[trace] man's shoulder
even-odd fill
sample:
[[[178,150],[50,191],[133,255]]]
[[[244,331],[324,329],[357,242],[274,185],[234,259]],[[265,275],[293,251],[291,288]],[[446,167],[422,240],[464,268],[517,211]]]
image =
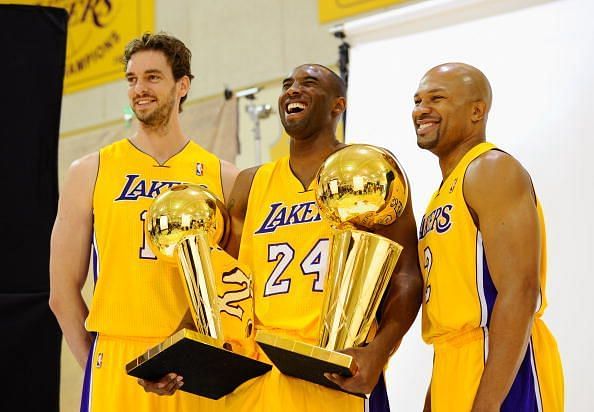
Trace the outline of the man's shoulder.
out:
[[[532,180],[528,172],[523,166],[518,159],[504,151],[495,149],[496,150],[490,150],[478,156],[470,162],[465,172],[463,188],[465,198],[470,205],[482,199],[487,199],[500,200],[504,198],[513,198],[528,191],[533,193]]]
[[[73,172],[80,173],[81,171],[95,169],[98,167],[99,161],[99,151],[95,151],[87,154],[79,158],[74,160],[70,165],[70,170]]]
[[[257,177],[257,181],[267,180],[276,175],[282,170],[284,163],[285,165],[288,161],[287,157],[282,157],[282,158],[272,161],[244,170],[245,174],[251,176],[251,180]]]
[[[496,178],[497,175],[503,172],[516,173],[527,173],[520,161],[510,154],[509,153],[497,148],[493,148],[492,150],[485,151],[469,162],[466,172],[466,177],[473,176],[483,179],[487,179]]]
[[[196,141],[192,139],[190,139],[187,144],[186,148],[188,151],[195,152],[199,153],[201,157],[203,156],[207,156],[222,162],[224,160],[217,155],[206,148]]]
[[[117,140],[107,144],[101,147],[97,153],[102,157],[108,154],[116,154],[126,150],[131,149],[135,147],[133,143],[131,142],[129,138],[124,138]]]

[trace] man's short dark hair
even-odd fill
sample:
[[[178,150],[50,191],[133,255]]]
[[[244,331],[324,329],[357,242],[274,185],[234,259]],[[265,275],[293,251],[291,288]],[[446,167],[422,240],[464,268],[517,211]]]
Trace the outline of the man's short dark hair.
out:
[[[126,67],[133,54],[142,51],[152,51],[150,50],[160,51],[164,54],[172,70],[176,82],[184,76],[188,76],[191,81],[194,77],[191,72],[191,52],[182,41],[171,35],[164,32],[160,32],[155,34],[149,33],[144,33],[141,37],[134,39],[127,44],[125,48],[123,61]],[[180,104],[180,113],[182,110],[182,105],[188,95],[181,97]]]
[[[343,78],[339,76],[336,72],[325,66],[320,64],[313,64],[311,65],[319,67],[330,73],[332,81],[335,94],[339,97],[346,97],[347,87],[346,83]]]

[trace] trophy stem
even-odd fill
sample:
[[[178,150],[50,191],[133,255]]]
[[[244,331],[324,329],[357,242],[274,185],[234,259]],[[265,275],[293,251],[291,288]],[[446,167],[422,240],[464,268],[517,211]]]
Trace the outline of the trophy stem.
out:
[[[358,230],[347,230],[339,229],[333,234],[326,280],[324,301],[320,325],[319,346],[328,350],[338,351],[364,343],[392,274],[402,249],[400,245],[384,237]]]
[[[182,278],[192,317],[198,332],[215,339],[222,348],[223,338],[220,318],[218,310],[218,296],[215,289],[216,284],[214,272],[212,268],[208,238],[206,233],[200,233],[193,235],[187,236],[178,243],[178,265]]]

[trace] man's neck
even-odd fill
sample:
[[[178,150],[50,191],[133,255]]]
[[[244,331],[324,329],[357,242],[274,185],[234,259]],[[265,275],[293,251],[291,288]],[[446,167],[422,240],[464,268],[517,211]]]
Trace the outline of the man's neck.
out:
[[[459,143],[445,154],[439,156],[439,162],[443,180],[447,179],[447,178],[458,164],[465,154],[475,146],[485,141],[485,136],[480,137],[476,137],[468,138]]]
[[[315,175],[322,164],[330,154],[334,152],[339,148],[345,145],[336,139],[334,132],[321,135],[313,136],[306,139],[299,139],[291,138],[290,149],[290,165],[292,170],[295,175],[301,182],[306,189],[309,186]]]
[[[145,125],[141,123],[136,134],[131,139],[135,146],[155,159],[161,165],[181,150],[188,143],[189,138],[184,135],[178,122],[169,122],[168,124],[155,127]]]

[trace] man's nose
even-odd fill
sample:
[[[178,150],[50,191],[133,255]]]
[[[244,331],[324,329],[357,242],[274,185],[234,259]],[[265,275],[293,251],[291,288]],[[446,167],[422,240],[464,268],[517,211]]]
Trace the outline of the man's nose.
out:
[[[138,79],[134,87],[134,91],[138,94],[140,95],[146,93],[147,89],[146,81],[145,83],[142,79]]]
[[[418,115],[430,113],[431,109],[428,107],[422,102],[420,102],[414,106],[412,114],[413,114],[413,117],[420,116]]]
[[[290,96],[294,96],[300,94],[299,85],[295,82],[287,89],[286,94]]]

